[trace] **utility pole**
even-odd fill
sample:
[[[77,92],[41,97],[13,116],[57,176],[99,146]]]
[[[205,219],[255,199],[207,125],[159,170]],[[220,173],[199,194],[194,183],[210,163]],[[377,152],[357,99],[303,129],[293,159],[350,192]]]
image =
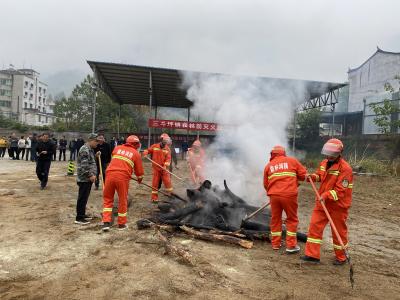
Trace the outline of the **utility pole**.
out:
[[[297,112],[295,108],[294,111],[294,123],[293,134],[293,138],[292,151],[294,155],[295,153],[295,149],[296,139],[296,135],[297,119],[297,114],[296,116]]]
[[[93,105],[92,110],[92,133],[95,133],[96,114],[96,108],[97,92],[97,86],[94,84],[92,87],[94,91]]]

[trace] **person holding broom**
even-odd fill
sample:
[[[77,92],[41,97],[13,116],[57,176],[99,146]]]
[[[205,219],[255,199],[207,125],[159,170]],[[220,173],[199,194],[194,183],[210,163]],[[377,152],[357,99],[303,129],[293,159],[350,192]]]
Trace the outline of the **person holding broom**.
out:
[[[322,161],[314,174],[309,175],[308,181],[320,182],[320,186],[318,192],[320,198],[316,200],[315,206],[312,213],[305,250],[305,255],[300,258],[304,261],[318,263],[320,262],[320,250],[322,242],[323,232],[329,220],[329,214],[334,225],[331,225],[333,242],[333,247],[335,255],[333,265],[342,265],[346,263],[346,255],[345,251],[348,246],[348,231],[346,223],[348,217],[348,213],[352,200],[353,180],[352,167],[342,158],[343,144],[339,139],[330,139],[324,145],[321,152],[326,158]],[[336,227],[338,235],[335,232],[334,226]],[[327,212],[323,209],[325,205]]]
[[[118,230],[124,230],[128,228],[127,224],[127,200],[130,180],[134,171],[138,182],[140,184],[143,178],[144,172],[141,156],[138,151],[140,147],[140,141],[138,137],[134,135],[130,135],[126,140],[125,144],[115,147],[112,153],[112,159],[106,171],[106,179],[103,194],[103,226],[102,231],[110,231],[115,190],[118,194]]]

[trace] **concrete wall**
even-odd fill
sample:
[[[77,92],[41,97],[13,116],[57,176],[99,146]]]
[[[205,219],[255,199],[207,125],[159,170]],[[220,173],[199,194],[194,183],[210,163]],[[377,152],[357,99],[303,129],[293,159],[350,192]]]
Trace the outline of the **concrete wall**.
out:
[[[348,111],[350,112],[363,111],[363,99],[384,92],[384,84],[387,82],[393,85],[395,89],[399,88],[398,80],[393,79],[396,75],[400,75],[400,54],[387,53],[379,49],[367,62],[357,69],[349,71],[348,78],[350,86]]]

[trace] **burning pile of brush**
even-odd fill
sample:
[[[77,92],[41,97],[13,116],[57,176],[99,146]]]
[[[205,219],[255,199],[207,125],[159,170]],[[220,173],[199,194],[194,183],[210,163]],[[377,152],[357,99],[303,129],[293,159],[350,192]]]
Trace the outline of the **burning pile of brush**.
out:
[[[155,228],[169,229],[167,231],[180,230],[196,238],[212,241],[221,241],[241,246],[248,249],[252,247],[254,238],[269,241],[270,231],[270,214],[269,210],[261,211],[250,219],[247,217],[258,209],[258,207],[251,206],[244,200],[234,194],[228,187],[224,180],[224,189],[212,185],[210,181],[206,180],[198,189],[187,189],[187,197],[183,198],[178,196],[172,197],[168,200],[158,203],[158,211],[154,211],[148,218],[137,221],[138,229]],[[306,235],[301,233],[297,233],[298,240],[306,242]]]

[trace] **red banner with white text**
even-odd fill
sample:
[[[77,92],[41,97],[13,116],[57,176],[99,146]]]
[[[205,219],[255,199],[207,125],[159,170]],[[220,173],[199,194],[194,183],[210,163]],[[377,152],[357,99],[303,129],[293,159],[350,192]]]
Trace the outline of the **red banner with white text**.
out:
[[[169,120],[149,119],[148,126],[151,128],[161,128],[182,129],[192,131],[217,131],[217,127],[218,127],[216,123],[200,122],[189,122],[187,121]]]

